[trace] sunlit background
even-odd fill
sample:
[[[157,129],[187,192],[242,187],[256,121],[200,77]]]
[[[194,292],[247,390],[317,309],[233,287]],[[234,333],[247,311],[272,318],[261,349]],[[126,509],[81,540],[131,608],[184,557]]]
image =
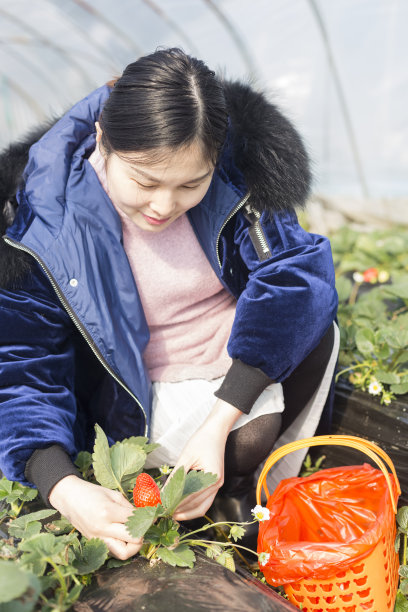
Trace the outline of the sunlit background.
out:
[[[407,79],[408,38],[405,33],[408,20],[408,2],[395,0],[100,0],[0,0],[0,145],[6,145],[46,118],[60,114],[90,91],[121,72],[128,63],[160,46],[181,46],[185,51],[202,58],[211,66],[230,78],[249,79],[257,88],[265,90],[295,123],[303,136],[314,161],[315,192],[337,197],[342,195],[369,198],[407,197],[408,193],[408,96]]]

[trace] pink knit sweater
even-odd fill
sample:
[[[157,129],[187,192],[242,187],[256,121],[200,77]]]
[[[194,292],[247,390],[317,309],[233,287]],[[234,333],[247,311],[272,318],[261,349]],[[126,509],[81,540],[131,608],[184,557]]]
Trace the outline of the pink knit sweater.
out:
[[[150,338],[144,356],[152,381],[172,382],[195,378],[213,379],[226,374],[231,364],[226,348],[235,312],[236,300],[224,289],[210,265],[185,214],[179,217],[159,233],[151,232],[141,229],[122,211],[113,203],[122,221],[124,246],[139,292],[150,333]],[[89,159],[102,185],[108,193],[104,160],[97,147]]]

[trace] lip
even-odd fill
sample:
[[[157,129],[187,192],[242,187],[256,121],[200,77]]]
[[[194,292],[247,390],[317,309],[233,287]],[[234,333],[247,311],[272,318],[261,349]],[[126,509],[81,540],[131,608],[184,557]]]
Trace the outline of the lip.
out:
[[[142,214],[144,218],[147,222],[148,223],[152,225],[161,225],[167,222],[170,218],[160,219],[154,218],[142,213]]]

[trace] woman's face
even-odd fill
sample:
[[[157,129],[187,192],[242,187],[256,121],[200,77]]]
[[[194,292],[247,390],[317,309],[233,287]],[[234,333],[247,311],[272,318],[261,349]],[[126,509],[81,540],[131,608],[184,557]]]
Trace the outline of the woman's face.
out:
[[[138,153],[129,154],[129,158],[112,153],[106,159],[107,183],[110,197],[117,207],[129,216],[136,225],[147,231],[160,232],[185,212],[195,206],[201,201],[208,189],[214,172],[214,167],[203,156],[199,145],[193,144],[177,151],[162,152],[157,163],[145,163],[143,152],[138,162]],[[101,134],[99,128],[97,137],[99,143]]]

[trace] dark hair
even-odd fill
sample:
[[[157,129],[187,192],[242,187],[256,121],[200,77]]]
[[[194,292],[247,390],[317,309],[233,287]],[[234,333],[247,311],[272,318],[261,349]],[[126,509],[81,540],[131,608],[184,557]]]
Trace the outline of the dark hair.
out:
[[[100,116],[100,124],[103,132],[102,145],[107,153],[145,152],[154,156],[158,149],[167,148],[174,149],[188,145],[194,142],[200,142],[205,157],[214,164],[217,162],[225,140],[228,120],[227,108],[222,85],[213,72],[202,61],[187,55],[180,49],[172,48],[165,50],[159,50],[128,65],[121,76],[116,82]]]

